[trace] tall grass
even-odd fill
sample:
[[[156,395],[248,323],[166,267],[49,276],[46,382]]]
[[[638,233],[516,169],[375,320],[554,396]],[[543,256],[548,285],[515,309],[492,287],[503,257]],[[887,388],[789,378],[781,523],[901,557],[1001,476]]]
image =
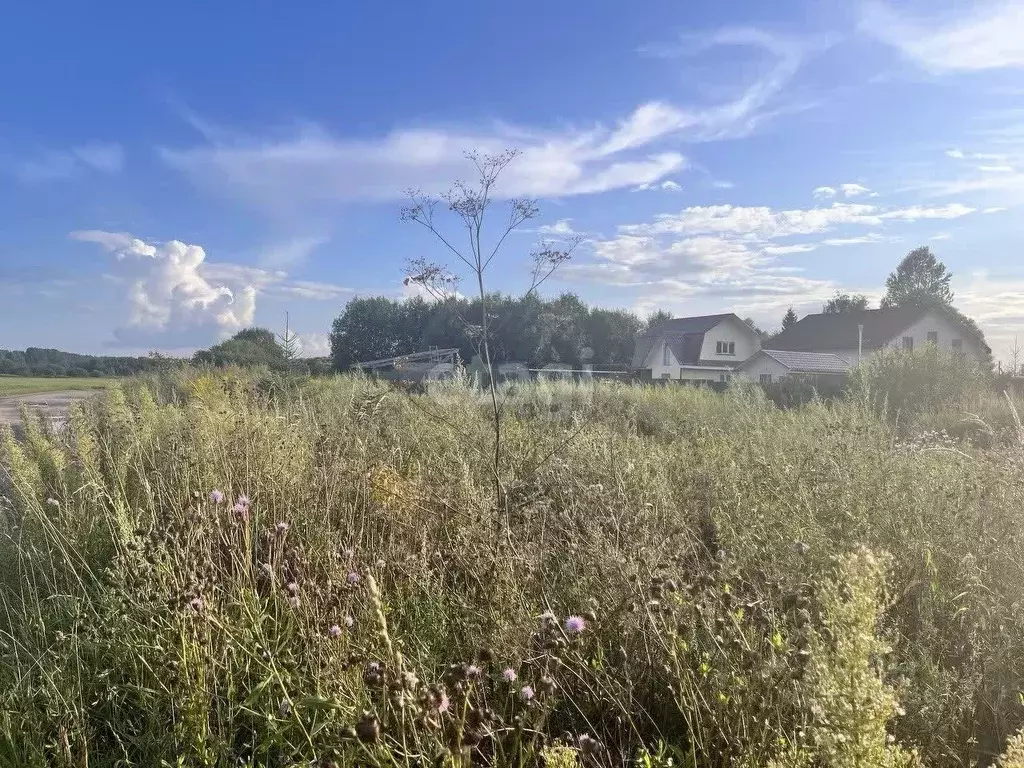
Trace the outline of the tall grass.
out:
[[[863,397],[781,412],[754,388],[727,392],[545,382],[504,389],[503,510],[496,507],[486,398],[459,381],[410,396],[355,376],[303,381],[181,372],[128,383],[78,407],[61,435],[30,419],[23,442],[2,436],[0,584],[0,763],[25,766],[416,765],[876,766],[990,764],[1024,722],[1024,613],[1020,608],[1024,576],[1024,452],[1016,439],[977,444],[906,434]]]

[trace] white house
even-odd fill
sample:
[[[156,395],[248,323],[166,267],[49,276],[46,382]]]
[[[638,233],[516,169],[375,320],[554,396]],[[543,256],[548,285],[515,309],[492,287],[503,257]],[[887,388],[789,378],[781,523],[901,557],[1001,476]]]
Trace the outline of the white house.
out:
[[[738,366],[757,352],[761,347],[760,335],[734,313],[672,319],[660,324],[638,339],[631,368],[641,371],[649,371],[652,379],[681,380],[695,382],[725,382],[730,380]]]
[[[769,384],[794,376],[810,380],[815,384],[838,383],[849,373],[851,366],[847,360],[834,354],[824,353],[762,349],[738,367],[737,372],[763,384]]]
[[[927,344],[934,344],[940,349],[961,352],[980,362],[986,359],[990,351],[977,332],[966,325],[953,314],[945,310],[911,307],[899,307],[838,314],[818,314],[806,316],[767,344],[772,350],[825,353],[840,357],[851,366],[857,366],[863,358],[883,350],[911,350],[921,348]]]

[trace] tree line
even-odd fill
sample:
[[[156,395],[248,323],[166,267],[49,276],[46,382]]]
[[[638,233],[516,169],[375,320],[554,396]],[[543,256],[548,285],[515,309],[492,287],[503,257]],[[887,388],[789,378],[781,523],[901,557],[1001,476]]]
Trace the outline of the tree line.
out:
[[[574,365],[589,363],[600,369],[623,370],[629,366],[637,337],[653,324],[670,316],[660,312],[645,321],[629,311],[590,307],[575,294],[564,293],[553,299],[545,299],[534,293],[521,297],[496,293],[487,295],[488,335],[494,362],[517,361],[536,367],[551,363]],[[470,361],[477,354],[479,334],[480,300],[456,297],[430,302],[418,297],[404,300],[377,296],[351,299],[333,323],[330,339],[332,365],[338,371],[358,362],[393,357],[434,348],[457,348],[463,360]]]
[[[152,370],[158,365],[158,357],[98,356],[79,354],[52,349],[30,347],[24,350],[10,350],[0,349],[0,375],[10,375],[44,377],[85,377],[128,376]]]

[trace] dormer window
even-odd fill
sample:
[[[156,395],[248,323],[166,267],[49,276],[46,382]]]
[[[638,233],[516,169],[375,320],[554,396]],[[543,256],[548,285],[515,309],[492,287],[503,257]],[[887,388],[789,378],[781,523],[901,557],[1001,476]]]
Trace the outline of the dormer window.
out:
[[[731,341],[718,341],[716,344],[716,353],[720,355],[735,355],[735,342]]]

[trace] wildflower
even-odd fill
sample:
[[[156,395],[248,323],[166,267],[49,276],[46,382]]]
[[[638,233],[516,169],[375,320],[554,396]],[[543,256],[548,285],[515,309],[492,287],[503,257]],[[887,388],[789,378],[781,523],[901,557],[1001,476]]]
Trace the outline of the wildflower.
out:
[[[210,492],[209,497],[210,501],[214,504],[219,504],[223,502],[224,498],[223,492],[218,489],[215,489]]]
[[[332,638],[339,638],[342,634],[342,630],[339,625],[335,624],[329,628],[328,633]]]
[[[573,615],[566,618],[564,625],[565,627],[565,631],[570,634],[578,634],[584,631],[586,627],[586,621],[580,616]]]
[[[471,664],[466,667],[465,672],[466,677],[471,680],[478,679],[482,676],[482,669],[478,666],[474,664]]]
[[[520,694],[524,701],[532,701],[536,695],[532,686],[526,685],[521,689]]]
[[[251,506],[251,500],[247,495],[243,494],[236,499],[236,504],[247,507]]]
[[[283,521],[279,521],[275,526],[277,534],[283,534],[288,531],[290,527],[290,523]]]
[[[347,581],[349,585],[354,585],[360,581],[360,575],[354,571],[350,571],[347,577]]]
[[[345,558],[351,560],[354,556],[354,550],[351,548],[346,548],[342,553]]]
[[[286,588],[288,592],[292,595],[297,594],[298,590],[298,586],[296,582],[292,581],[287,583]]]
[[[301,604],[300,596],[294,594],[288,597],[288,602],[291,607],[295,609],[299,608]]]
[[[436,711],[439,713],[443,713],[448,711],[450,707],[450,700],[445,690],[441,689],[438,696],[436,706]]]
[[[248,520],[250,515],[249,512],[249,507],[240,503],[237,503],[231,508],[237,519],[244,522]]]
[[[554,613],[548,610],[539,615],[539,619],[541,626],[541,630],[546,629],[553,625],[557,624],[557,619]]]
[[[201,612],[203,608],[203,600],[199,597],[195,597],[190,600],[188,604],[190,609],[197,613]]]
[[[356,726],[356,732],[358,739],[364,743],[374,743],[378,741],[380,737],[381,731],[380,723],[376,715],[365,711]]]
[[[46,503],[51,506],[59,506],[59,502],[60,503],[57,499],[50,497],[51,498],[47,498]]]
[[[355,622],[353,616],[345,616],[344,621],[345,627],[351,629],[354,625]]]
[[[517,675],[515,671],[510,668],[506,668],[502,674],[503,679],[508,683],[514,683],[517,679]]]

